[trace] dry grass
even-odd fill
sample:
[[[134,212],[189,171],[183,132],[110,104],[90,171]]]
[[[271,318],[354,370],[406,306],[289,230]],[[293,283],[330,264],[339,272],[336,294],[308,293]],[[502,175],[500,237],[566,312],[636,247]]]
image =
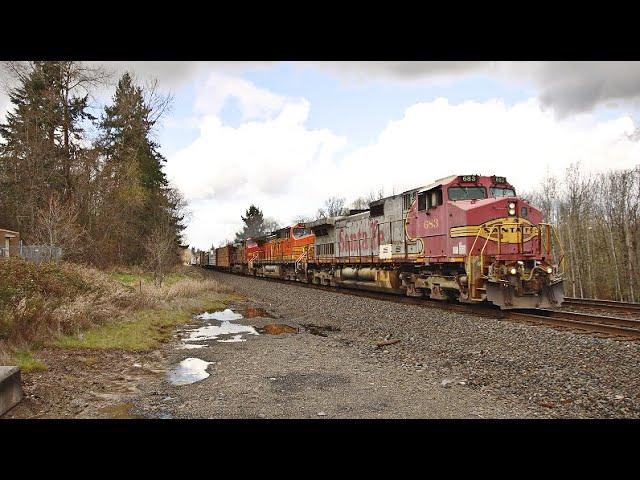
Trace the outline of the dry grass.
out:
[[[189,319],[191,311],[203,305],[220,300],[222,292],[219,284],[197,269],[191,268],[180,268],[168,275],[162,286],[154,286],[151,275],[143,271],[129,269],[105,272],[81,265],[66,263],[58,265],[34,265],[20,260],[0,261],[0,289],[0,362],[11,358],[19,360],[19,353],[44,344],[64,344],[69,347],[80,343],[73,339],[83,338],[83,332],[94,329],[96,333],[88,333],[90,345],[111,345],[145,349],[161,340],[158,330]],[[102,333],[104,341],[98,339]]]

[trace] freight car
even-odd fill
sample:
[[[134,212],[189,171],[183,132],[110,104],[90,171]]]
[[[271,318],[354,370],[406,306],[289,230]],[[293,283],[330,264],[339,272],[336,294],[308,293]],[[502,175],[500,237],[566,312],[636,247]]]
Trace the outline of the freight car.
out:
[[[216,267],[217,263],[216,260],[217,256],[216,253],[216,249],[212,247],[208,252],[208,262],[207,266],[211,268]]]
[[[233,245],[229,245],[216,249],[217,265],[218,268],[226,270],[231,270],[232,261],[232,257],[234,248]]]
[[[369,209],[284,228],[264,237],[244,241],[244,254],[232,258],[234,269],[251,275],[276,277],[320,284],[358,288],[470,303],[489,301],[504,309],[558,306],[563,301],[563,253],[556,231],[549,223],[543,223],[541,211],[516,195],[514,187],[502,176],[458,175],[444,178],[431,184],[372,202]]]

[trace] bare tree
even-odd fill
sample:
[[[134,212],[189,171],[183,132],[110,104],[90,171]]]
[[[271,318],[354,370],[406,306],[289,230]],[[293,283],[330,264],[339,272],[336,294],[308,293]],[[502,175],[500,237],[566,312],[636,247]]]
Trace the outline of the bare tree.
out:
[[[175,231],[166,222],[162,222],[154,227],[142,244],[147,256],[147,266],[154,272],[154,285],[161,286],[166,272],[171,266],[175,265],[177,256],[175,237]]]
[[[52,194],[46,206],[37,212],[35,224],[32,239],[36,244],[61,247],[65,256],[78,258],[82,252],[82,246],[86,233],[82,226],[77,223],[78,213],[76,208],[72,202],[64,203],[60,200],[59,194]]]
[[[384,190],[385,189],[381,188],[377,191],[371,191],[365,196],[361,196],[357,198],[352,202],[351,207],[353,209],[368,209],[370,204],[375,201],[384,198]]]
[[[333,217],[343,215],[349,212],[345,207],[345,199],[341,197],[334,197],[332,196],[325,200],[323,207],[319,208],[316,215],[316,219],[327,217]]]
[[[536,191],[525,196],[542,209],[547,220],[556,225],[566,255],[567,267],[565,287],[568,294],[575,296],[635,301],[638,296],[638,267],[640,260],[640,168],[605,172],[593,177],[583,172],[577,163],[567,168],[565,179],[556,179],[548,175]]]

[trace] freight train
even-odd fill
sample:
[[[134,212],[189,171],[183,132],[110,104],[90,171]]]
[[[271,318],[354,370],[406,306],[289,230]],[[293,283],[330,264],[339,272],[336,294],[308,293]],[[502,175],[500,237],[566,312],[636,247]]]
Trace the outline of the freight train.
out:
[[[455,300],[465,303],[491,302],[503,309],[559,307],[563,300],[564,255],[555,227],[543,221],[541,210],[516,195],[515,189],[503,176],[455,175],[438,180],[431,184],[372,202],[366,210],[352,210],[347,214],[289,226],[257,238],[251,238],[207,252],[200,261],[203,266],[261,277],[271,277],[316,284],[372,290],[442,300]]]

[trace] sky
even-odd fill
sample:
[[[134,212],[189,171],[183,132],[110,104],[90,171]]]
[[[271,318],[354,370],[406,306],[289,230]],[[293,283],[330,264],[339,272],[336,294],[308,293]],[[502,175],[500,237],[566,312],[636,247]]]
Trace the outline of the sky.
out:
[[[382,188],[387,196],[454,174],[502,175],[520,191],[535,190],[548,172],[562,178],[569,164],[580,162],[584,171],[597,172],[612,168],[628,168],[640,164],[640,142],[630,138],[640,119],[640,62],[113,62],[102,64],[117,77],[127,69],[142,83],[156,78],[162,91],[173,96],[172,108],[159,125],[156,137],[167,160],[166,172],[171,182],[183,192],[192,211],[184,242],[202,249],[219,245],[241,228],[241,216],[251,203],[283,225],[292,223],[296,216],[312,215],[329,196],[344,197],[348,202]],[[107,89],[96,96],[97,105],[106,102],[114,91]],[[9,106],[6,95],[0,93],[0,113]]]

